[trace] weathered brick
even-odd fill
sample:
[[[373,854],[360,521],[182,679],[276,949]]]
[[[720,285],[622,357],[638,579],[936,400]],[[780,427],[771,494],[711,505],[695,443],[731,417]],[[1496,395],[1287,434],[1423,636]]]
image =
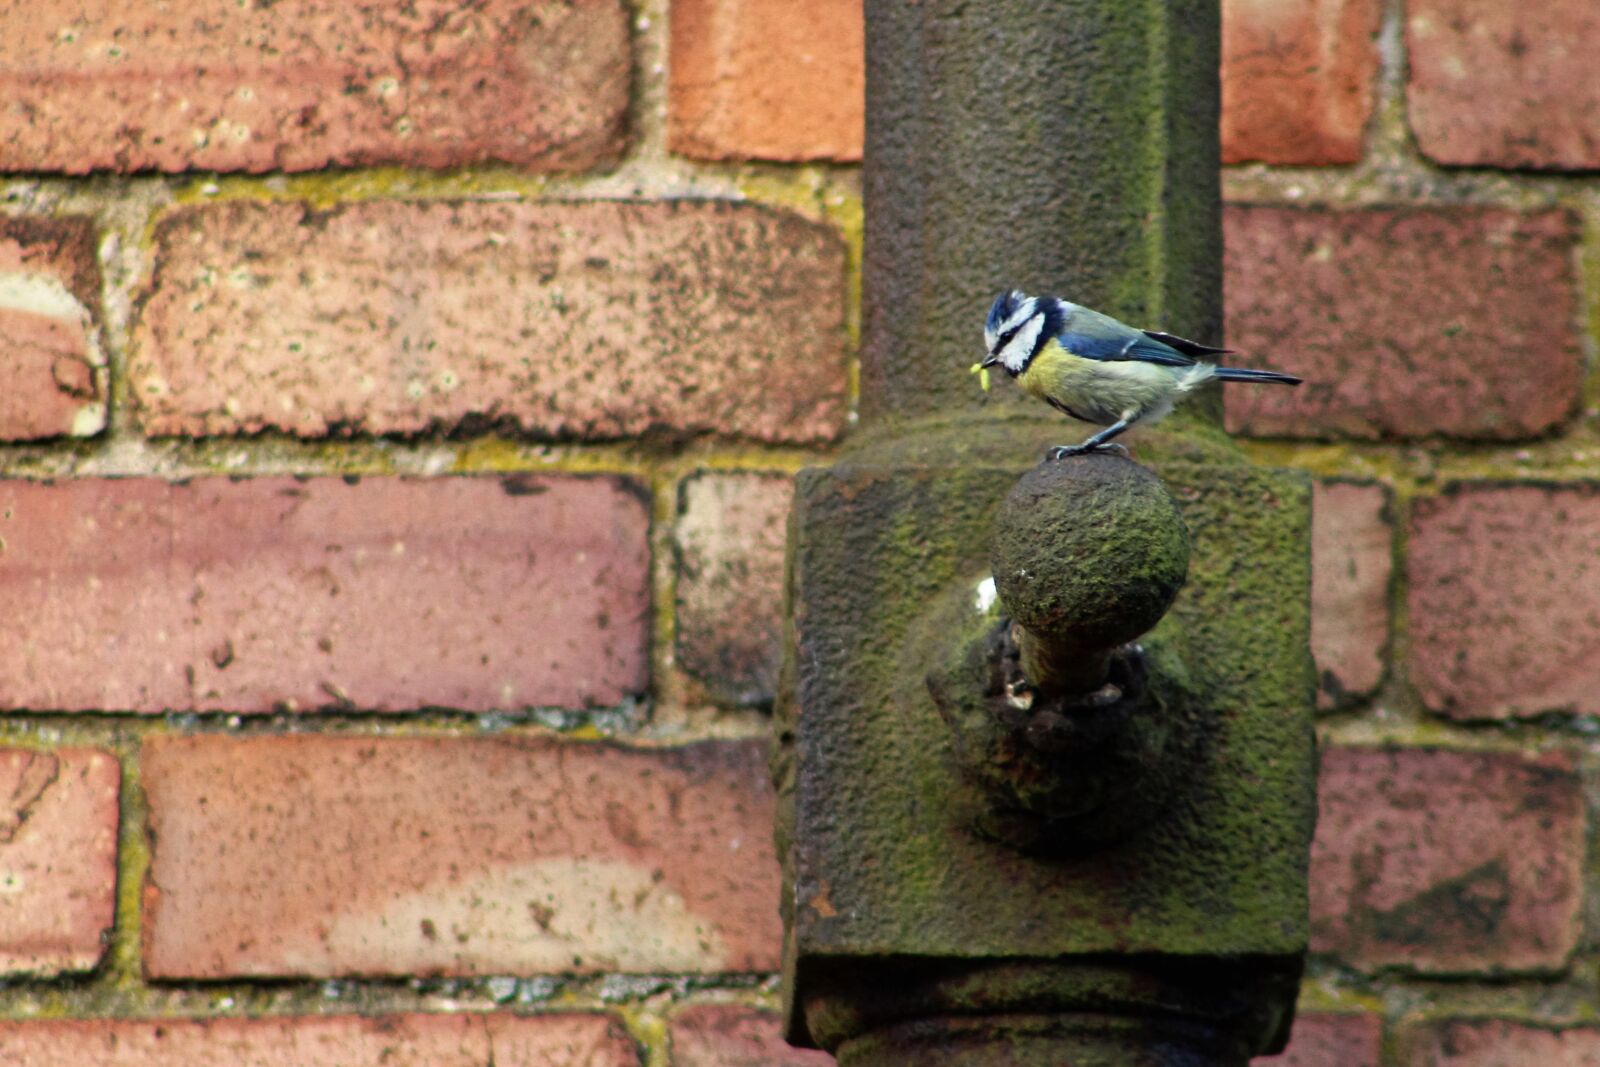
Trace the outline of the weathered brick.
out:
[[[851,161],[860,159],[864,132],[862,0],[806,0],[800,3],[675,0],[672,12],[669,135],[673,150],[700,158],[827,159]],[[1364,128],[1371,113],[1378,59],[1375,39],[1382,13],[1378,0],[1228,0],[1223,9],[1222,130],[1224,162],[1263,161],[1284,164],[1348,163],[1360,159]]]
[[[1483,1020],[1450,1020],[1418,1027],[1409,1037],[1410,1057],[1405,1061],[1408,1067],[1591,1067],[1600,1061],[1600,1031],[1592,1028],[1547,1028],[1523,1024],[1508,1020],[1487,1019]]]
[[[1308,379],[1297,389],[1245,386],[1227,390],[1227,423],[1234,431],[1288,437],[1420,438],[1433,435],[1502,440],[1540,435],[1564,423],[1579,404],[1582,366],[1573,260],[1577,231],[1573,216],[1561,210],[1528,213],[1476,207],[1329,210],[1241,204],[1225,213],[1228,339],[1246,363],[1293,371]]]
[[[41,750],[0,748],[0,971],[45,974],[92,969],[103,953],[103,939],[113,924],[120,768],[114,756],[101,750],[77,748]]]
[[[1312,539],[1313,568],[1311,642],[1319,677],[1318,705],[1325,708],[1343,707],[1375,691],[1382,680],[1389,633],[1388,594],[1392,568],[1393,536],[1389,493],[1385,486],[1322,481],[1315,486]]]
[[[143,748],[142,765],[154,845],[145,898],[145,964],[152,977],[205,979],[247,975],[358,975],[767,971],[779,965],[778,872],[771,837],[773,806],[763,743],[715,743],[647,750],[526,738],[373,738],[300,735],[241,738],[214,736],[151,739]]]
[[[864,25],[862,0],[672,0],[669,89],[669,145],[673,151],[698,158],[855,161],[861,159],[864,127]]]
[[[0,1059],[11,1067],[188,1067],[202,1063],[219,1067],[611,1067],[637,1067],[640,1058],[620,1023],[605,1016],[570,1014],[523,1016],[463,1013],[434,1015],[410,1014],[371,1017],[341,1016],[136,1020],[98,1019],[0,1023]]]
[[[1312,948],[1365,969],[1397,967],[1428,974],[1487,974],[1554,971],[1564,966],[1579,936],[1585,829],[1580,785],[1571,760],[1558,752],[1540,755],[1438,750],[1334,747],[1322,753],[1320,777],[1320,813],[1311,865]]]
[[[1252,1062],[1259,1067],[1378,1067],[1382,1029],[1381,1019],[1377,1015],[1303,1014],[1296,1019],[1288,1048],[1279,1056],[1257,1058]]]
[[[615,703],[646,684],[648,630],[648,508],[625,479],[517,476],[503,478],[205,479],[179,484],[149,479],[0,482],[0,533],[5,549],[0,598],[25,626],[0,645],[0,707],[31,710],[228,711],[329,708],[389,711],[438,706],[477,710]]]
[[[106,424],[106,360],[99,333],[100,281],[93,224],[82,218],[37,219],[0,217],[0,440],[27,440],[66,435],[85,436],[100,432]]]
[[[1380,0],[1224,0],[1222,7],[1222,147],[1224,163],[1259,161],[1278,164],[1329,164],[1357,162],[1362,156],[1364,129],[1372,111],[1378,62],[1376,39],[1383,11]]]
[[[679,556],[676,651],[678,662],[716,698],[732,705],[770,703],[775,688],[782,636],[782,590],[787,521],[792,501],[792,477],[782,474],[700,472],[681,486],[677,540]]]
[[[1415,502],[1408,548],[1409,675],[1428,707],[1462,719],[1507,718],[1556,711],[1583,714],[1600,713],[1600,632],[1594,621],[1600,610],[1600,484],[1563,486],[1493,483],[1449,485],[1445,495]]]
[[[1448,164],[1567,169],[1600,168],[1600,79],[1595,75],[1594,56],[1600,41],[1600,11],[1591,0],[1547,0],[1535,5],[1492,3],[1481,0],[1407,0],[1408,115],[1421,150],[1435,161]]]
[[[706,1005],[688,1008],[677,1015],[671,1025],[672,1067],[829,1067],[835,1060],[823,1052],[794,1049],[781,1038],[781,1024],[778,1014],[740,1006]]]
[[[492,425],[543,435],[591,439],[705,433],[795,442],[829,439],[844,425],[847,387],[843,242],[826,227],[765,207],[722,201],[532,203],[366,202],[318,212],[300,203],[232,202],[176,211],[157,225],[154,278],[143,307],[130,374],[141,425],[150,434],[216,435],[273,429],[304,436],[344,433],[404,434]]]
[[[631,68],[627,7],[618,0],[486,0],[475,4],[313,0],[250,4],[224,0],[82,0],[70,7],[8,2],[0,12],[0,171],[290,171],[377,164],[446,167],[493,160],[542,169],[587,167],[616,159],[623,147]]]

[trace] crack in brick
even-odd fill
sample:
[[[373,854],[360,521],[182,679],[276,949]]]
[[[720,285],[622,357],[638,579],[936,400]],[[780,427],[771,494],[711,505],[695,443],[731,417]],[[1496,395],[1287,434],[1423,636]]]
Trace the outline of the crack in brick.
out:
[[[25,752],[16,768],[16,776],[4,801],[0,803],[0,843],[12,843],[48,788],[58,779],[60,768],[59,760],[54,754],[38,752]]]
[[[486,1042],[487,1056],[485,1067],[496,1067],[495,1041],[494,1029],[489,1019],[485,1018],[481,1022]]]

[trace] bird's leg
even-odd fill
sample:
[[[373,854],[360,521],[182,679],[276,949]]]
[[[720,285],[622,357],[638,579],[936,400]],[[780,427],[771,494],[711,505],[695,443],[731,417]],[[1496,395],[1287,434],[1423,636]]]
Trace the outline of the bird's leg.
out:
[[[1056,446],[1049,451],[1048,457],[1053,460],[1099,451],[1115,451],[1127,456],[1127,449],[1119,444],[1110,443],[1111,439],[1129,428],[1133,420],[1127,416],[1112,425],[1098,432],[1077,445]]]

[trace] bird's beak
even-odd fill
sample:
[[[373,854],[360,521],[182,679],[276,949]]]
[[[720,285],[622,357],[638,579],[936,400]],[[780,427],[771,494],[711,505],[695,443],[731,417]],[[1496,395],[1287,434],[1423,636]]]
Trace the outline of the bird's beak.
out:
[[[980,363],[980,368],[988,368],[998,364],[1001,360],[997,355],[990,353]]]

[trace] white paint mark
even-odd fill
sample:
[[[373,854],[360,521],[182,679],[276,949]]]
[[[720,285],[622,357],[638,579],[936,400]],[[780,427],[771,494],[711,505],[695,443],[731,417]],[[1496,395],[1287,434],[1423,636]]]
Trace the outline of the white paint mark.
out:
[[[25,272],[0,272],[0,308],[23,311],[76,323],[87,329],[90,319],[89,311],[60,281],[47,275]]]
[[[975,607],[980,614],[987,614],[996,602],[997,598],[997,589],[995,579],[991,576],[978,584],[976,588]]]
[[[95,435],[105,429],[107,422],[106,406],[102,403],[96,402],[85,405],[76,411],[73,418],[69,434],[76,437],[86,437]]]

